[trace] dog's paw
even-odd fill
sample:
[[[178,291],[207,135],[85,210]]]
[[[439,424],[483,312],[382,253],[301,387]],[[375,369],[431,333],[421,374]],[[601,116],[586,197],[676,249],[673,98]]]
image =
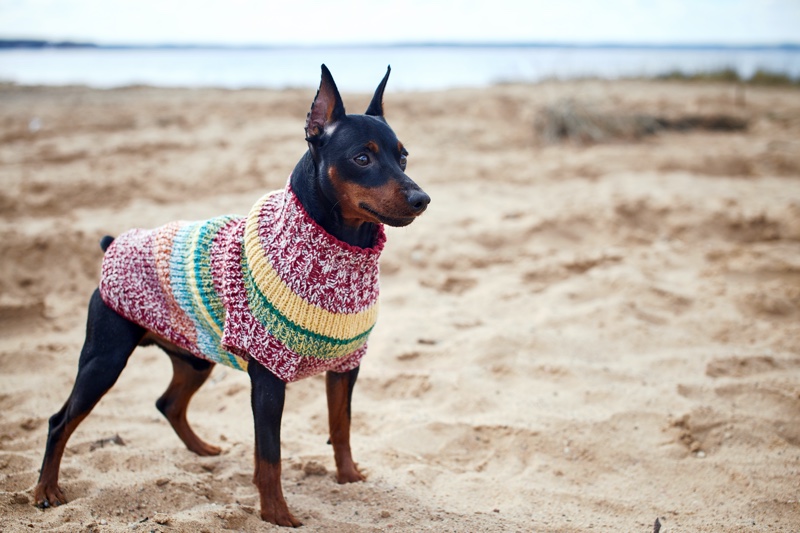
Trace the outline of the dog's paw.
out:
[[[216,456],[220,454],[222,450],[220,447],[213,445],[207,443],[197,438],[197,442],[192,447],[188,448],[193,452],[200,456]]]
[[[343,468],[338,471],[336,476],[338,484],[344,484],[348,483],[361,482],[366,480],[366,476],[359,471],[358,467],[355,463],[351,463],[351,468]]]
[[[279,506],[275,506],[265,509],[262,505],[261,514],[262,521],[263,520],[279,526],[288,527],[298,527],[302,525],[302,522],[293,516],[285,505],[283,507]]]
[[[55,507],[67,503],[67,500],[62,490],[56,485],[52,486],[43,484],[38,484],[34,490],[34,505],[42,509],[46,509],[50,507]]]

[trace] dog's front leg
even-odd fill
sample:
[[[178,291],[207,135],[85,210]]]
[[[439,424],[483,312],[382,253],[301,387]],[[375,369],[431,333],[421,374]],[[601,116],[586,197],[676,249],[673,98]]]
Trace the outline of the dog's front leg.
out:
[[[281,478],[280,428],[285,396],[285,383],[256,361],[251,361],[247,368],[253,385],[251,398],[255,427],[255,470],[253,482],[259,490],[262,519],[277,525],[295,527],[303,524],[290,513],[282,493]]]
[[[350,445],[350,427],[352,392],[358,375],[359,367],[344,373],[326,372],[326,386],[328,405],[330,440],[334,450],[334,455],[337,471],[337,480],[340,484],[363,481],[367,478],[359,471],[357,465],[353,460]]]

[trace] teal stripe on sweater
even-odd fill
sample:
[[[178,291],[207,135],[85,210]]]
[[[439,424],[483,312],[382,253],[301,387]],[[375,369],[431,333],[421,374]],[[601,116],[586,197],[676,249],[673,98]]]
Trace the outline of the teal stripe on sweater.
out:
[[[224,328],[224,309],[222,301],[218,294],[214,289],[211,268],[211,247],[220,229],[226,225],[234,217],[224,216],[209,220],[198,228],[197,243],[194,256],[194,275],[201,302],[219,330]]]
[[[240,366],[232,354],[221,348],[221,337],[215,328],[222,330],[224,319],[224,308],[221,300],[214,289],[211,271],[211,256],[210,249],[218,231],[232,219],[226,216],[212,219],[207,221],[187,224],[178,231],[173,242],[172,254],[170,260],[170,280],[174,298],[195,326],[198,347],[202,353],[214,361],[242,370]]]
[[[214,288],[211,267],[211,248],[219,230],[232,220],[233,216],[221,216],[210,220],[199,226],[197,230],[194,260],[194,283],[198,290],[200,301],[195,303],[198,309],[203,306],[208,316],[201,313],[200,319],[205,325],[211,345],[208,347],[220,357],[219,362],[237,369],[242,370],[235,357],[225,350],[221,349],[221,337],[216,331],[223,331],[225,314],[223,302]],[[213,329],[211,323],[207,322],[209,316],[218,330]]]

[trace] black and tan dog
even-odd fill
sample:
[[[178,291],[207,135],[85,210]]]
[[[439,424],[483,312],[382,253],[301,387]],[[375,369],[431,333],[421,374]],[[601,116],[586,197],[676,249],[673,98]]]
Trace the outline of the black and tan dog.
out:
[[[156,404],[189,450],[201,455],[217,455],[220,449],[201,440],[187,424],[186,412],[190,399],[208,377],[216,361],[246,369],[251,378],[255,437],[255,481],[260,497],[262,519],[283,526],[301,525],[288,509],[281,490],[280,429],[288,370],[269,367],[275,351],[284,351],[296,359],[304,359],[300,347],[311,345],[317,357],[302,376],[325,370],[330,432],[339,484],[365,480],[352,458],[350,446],[350,404],[362,353],[373,315],[370,308],[354,314],[360,328],[343,340],[324,330],[308,331],[290,315],[299,307],[323,317],[337,317],[318,300],[342,295],[341,279],[361,280],[344,277],[331,266],[314,264],[314,247],[323,242],[352,254],[383,248],[383,225],[406,226],[425,210],[431,198],[405,174],[407,152],[383,117],[383,94],[390,71],[381,81],[364,115],[347,115],[331,74],[323,64],[321,84],[305,123],[308,150],[296,165],[289,181],[290,200],[268,199],[253,217],[211,219],[209,224],[165,226],[155,234],[133,229],[134,237],[104,238],[104,280],[90,300],[86,337],[73,390],[62,409],[50,418],[45,454],[34,496],[38,507],[61,505],[67,501],[58,484],[60,463],[69,436],[116,381],[136,346],[156,343],[171,357],[174,373],[171,383]],[[320,228],[308,253],[295,255],[283,272],[303,271],[307,276],[326,277],[318,294],[305,279],[279,280],[288,302],[259,300],[264,251],[257,247],[250,255],[250,219],[254,219],[253,242],[259,242],[260,212],[291,210],[293,200],[306,228],[282,228],[280,235],[289,234],[295,246],[309,228]],[[200,244],[193,247],[189,277],[205,269],[216,277],[209,283],[194,290],[195,301],[164,297],[168,288],[179,294],[177,284],[193,282],[178,276],[164,282],[172,287],[145,288],[142,281],[162,267],[174,268],[178,240],[196,231]],[[192,342],[183,332],[197,324],[191,316],[200,306],[210,331],[198,333]],[[107,264],[126,247],[151,255],[123,261],[122,268]],[[206,240],[223,250],[210,258],[197,256],[211,227],[216,232]],[[166,310],[158,314],[143,303],[148,292],[160,298]],[[174,255],[165,263],[154,243],[163,241],[164,234],[172,237],[167,252]],[[237,336],[253,344],[260,327],[267,342],[249,345],[250,349],[233,349],[244,345],[227,339]],[[227,254],[233,256],[234,273],[217,274]],[[238,313],[250,304],[239,299],[249,300],[262,311],[242,318]],[[336,365],[337,354],[358,354],[348,365]],[[116,283],[125,300],[121,303],[105,285]],[[237,268],[253,260],[253,280]],[[274,247],[281,238],[264,238],[265,248]],[[307,291],[303,299],[292,292],[291,286]],[[262,308],[274,310],[278,318],[263,315]],[[340,300],[347,303],[361,296],[344,295]],[[133,241],[144,241],[147,247],[133,248]],[[247,327],[237,329],[236,316]]]

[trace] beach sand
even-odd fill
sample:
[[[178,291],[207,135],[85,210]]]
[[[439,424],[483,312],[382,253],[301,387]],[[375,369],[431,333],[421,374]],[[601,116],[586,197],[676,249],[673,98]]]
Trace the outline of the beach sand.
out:
[[[390,229],[382,263],[381,314],[354,393],[352,440],[355,458],[369,477],[366,483],[337,486],[328,438],[323,376],[289,384],[282,431],[283,485],[288,505],[309,531],[652,531],[657,517],[664,532],[800,531],[800,90],[646,81],[578,81],[424,93],[386,93],[386,117],[410,152],[408,173],[433,197],[428,212],[406,229]],[[50,88],[3,86],[0,92],[0,531],[269,531],[273,527],[259,520],[257,491],[252,483],[253,434],[247,374],[218,367],[190,406],[189,417],[199,435],[224,449],[219,457],[199,458],[187,451],[153,404],[171,378],[170,360],[153,347],[138,349],[120,379],[70,439],[60,477],[70,504],[41,512],[32,500],[50,418],[70,392],[83,339],[88,299],[99,278],[101,236],[172,221],[246,212],[262,192],[282,187],[305,148],[302,126],[315,91]],[[586,145],[543,143],[533,128],[541,108],[570,97],[615,114],[647,113],[666,117],[724,114],[748,120],[745,131],[669,131],[638,139]],[[349,112],[364,111],[371,95],[343,95]]]

